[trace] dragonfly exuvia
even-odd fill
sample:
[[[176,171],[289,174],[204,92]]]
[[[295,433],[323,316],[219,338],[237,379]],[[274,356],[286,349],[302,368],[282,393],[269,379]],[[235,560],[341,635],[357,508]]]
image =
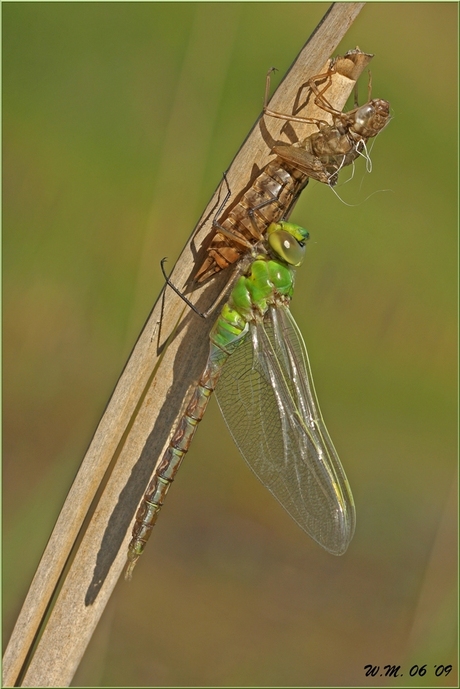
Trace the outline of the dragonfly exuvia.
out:
[[[295,268],[303,262],[309,233],[299,226],[282,220],[269,226],[265,236],[240,263],[241,273],[210,334],[210,347],[207,363],[195,390],[147,489],[137,514],[129,547],[126,578],[130,579],[134,567],[146,544],[166,495],[195,434],[198,422],[202,419],[212,392],[216,389],[217,400],[233,439],[250,467],[302,529],[330,553],[340,555],[346,551],[355,530],[355,508],[349,484],[323,420],[316,396],[306,349],[302,336],[290,312],[289,306],[294,287]]]
[[[289,121],[314,124],[318,130],[295,144],[283,144],[274,146],[271,151],[277,156],[265,166],[237,202],[226,209],[222,217],[214,220],[213,225],[215,232],[202,263],[197,265],[194,278],[198,282],[204,282],[217,273],[238,261],[261,239],[270,223],[288,219],[291,211],[310,178],[333,187],[337,182],[339,173],[343,168],[352,164],[360,156],[368,158],[366,144],[386,127],[390,120],[390,104],[384,99],[370,99],[371,84],[368,89],[368,102],[347,112],[341,112],[332,107],[325,95],[331,86],[338,60],[352,58],[361,51],[357,49],[348,52],[344,57],[332,59],[327,72],[309,78],[307,85],[316,105],[332,118],[331,124],[325,121],[275,112],[267,107],[270,72],[267,76],[264,110],[265,115]]]

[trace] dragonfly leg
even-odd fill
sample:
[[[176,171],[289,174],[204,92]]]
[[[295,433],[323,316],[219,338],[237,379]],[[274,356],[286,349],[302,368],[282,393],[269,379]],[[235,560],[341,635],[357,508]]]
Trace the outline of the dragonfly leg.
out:
[[[226,172],[224,172],[223,175],[223,181],[225,182],[227,189],[224,199],[217,210],[214,217],[213,222],[213,226],[217,225],[218,226],[216,219],[222,212],[225,207],[227,204],[231,196],[231,190],[228,181]]]
[[[308,124],[315,124],[319,129],[321,124],[327,124],[327,122],[316,118],[312,118],[298,117],[293,115],[289,115],[268,109],[268,99],[270,87],[271,73],[277,69],[272,67],[268,72],[266,78],[266,84],[263,110],[264,114],[280,119]],[[315,76],[307,82],[308,85],[312,91],[311,83],[314,83],[315,89],[315,103],[321,107],[320,103],[316,103],[316,99],[320,93],[316,86],[315,80],[324,78],[328,76],[328,74]],[[326,86],[329,88],[330,84]],[[326,100],[327,105],[330,107]]]
[[[163,258],[160,263],[162,272],[164,277],[167,284],[187,305],[198,315],[203,318],[207,318],[208,312],[203,313],[199,311],[193,303],[174,285],[170,279],[166,274],[164,267],[164,263],[165,263],[167,259]]]
[[[218,230],[222,235],[231,240],[231,242],[239,244],[246,250],[252,249],[252,244],[242,236],[231,231],[220,224],[217,218],[223,211],[231,196],[231,192],[226,173],[224,173],[223,178],[227,187],[227,192],[223,201],[217,211],[212,222],[213,228]]]
[[[206,311],[202,312],[197,309],[197,308],[174,284],[166,274],[164,267],[164,264],[167,259],[163,258],[160,263],[163,275],[167,284],[197,315],[206,320],[215,310],[215,309],[219,304],[222,298],[233,286],[240,274],[240,270],[236,270],[234,274],[218,296]]]
[[[233,242],[235,242],[241,245],[246,249],[252,249],[253,244],[247,240],[242,236],[237,234],[226,228],[218,222],[217,217],[223,209],[231,194],[231,192],[226,175],[224,172],[224,178],[227,185],[228,192],[224,201],[219,208],[213,221],[213,226],[219,230],[222,234]],[[247,209],[247,214],[250,220],[254,232],[254,236],[257,241],[261,241],[264,236],[257,223],[255,215],[256,211],[274,203],[278,203],[279,199],[274,196],[272,198],[266,199]]]
[[[255,212],[273,203],[279,202],[278,198],[274,197],[263,201],[248,209],[247,213],[253,227],[255,234],[259,241],[263,240],[264,236],[260,230],[257,224],[255,216]]]
[[[315,104],[322,108],[324,110],[343,122],[352,122],[353,120],[352,115],[359,109],[358,88],[356,82],[353,90],[354,94],[354,109],[344,113],[334,108],[326,98],[324,94],[330,87],[332,83],[332,76],[336,71],[336,70],[333,64],[329,72],[322,75],[318,75],[309,80],[308,84],[313,93],[315,93]],[[368,92],[368,102],[371,102],[372,82],[372,77],[369,69]],[[325,86],[320,90],[317,85],[317,82],[326,78],[327,80]]]
[[[356,111],[354,110],[349,113],[345,114],[333,107],[324,94],[332,86],[332,75],[336,73],[335,65],[332,65],[328,72],[317,75],[308,80],[307,85],[315,97],[314,101],[317,106],[334,117],[340,120],[348,120],[350,115]],[[280,119],[307,124],[314,124],[321,130],[321,126],[330,124],[326,120],[288,115],[271,110],[267,107],[268,87],[266,87],[264,107],[264,114]],[[320,89],[317,83],[326,79],[325,85]],[[269,83],[271,69],[267,76],[267,83]]]
[[[358,83],[355,83],[355,85],[353,89],[354,99],[354,103],[355,109],[359,107],[358,87],[357,84]]]
[[[279,70],[276,69],[278,68],[273,67],[268,70],[266,77],[266,81],[264,97],[264,101],[263,108],[265,113],[268,108],[269,94],[270,90],[271,78],[271,73]]]
[[[341,115],[342,113],[333,107],[323,94],[332,86],[332,75],[337,72],[333,65],[328,72],[323,74],[317,75],[308,80],[308,86],[315,95],[315,104],[331,114],[336,115]],[[327,80],[322,89],[319,88],[317,84],[323,80]]]

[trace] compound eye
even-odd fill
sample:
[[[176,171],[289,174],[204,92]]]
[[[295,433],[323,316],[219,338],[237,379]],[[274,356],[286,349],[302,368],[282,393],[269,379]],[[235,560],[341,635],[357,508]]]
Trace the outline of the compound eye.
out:
[[[306,249],[305,242],[300,242],[293,237],[289,232],[282,230],[276,230],[269,235],[268,240],[271,247],[276,253],[279,256],[287,263],[294,266],[298,266],[303,262]]]
[[[355,120],[354,129],[359,133],[367,127],[368,127],[372,117],[375,115],[375,110],[373,106],[369,103],[364,105],[358,109],[355,115]]]

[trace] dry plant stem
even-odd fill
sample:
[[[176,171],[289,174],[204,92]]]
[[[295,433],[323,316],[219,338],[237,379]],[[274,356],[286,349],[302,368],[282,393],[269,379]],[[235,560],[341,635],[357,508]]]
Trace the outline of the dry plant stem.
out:
[[[42,635],[34,651],[20,686],[61,687],[70,683],[93,632],[123,569],[135,511],[154,469],[153,462],[161,456],[192,387],[204,367],[208,349],[208,335],[213,318],[204,321],[188,311],[184,312],[184,304],[169,288],[160,295],[124,369],[68,495],[29,590],[4,657],[4,686],[15,686],[52,597],[97,491],[101,493],[81,541],[76,548]],[[300,88],[309,78],[324,71],[326,62],[365,3],[338,3],[333,5],[300,54],[270,102],[270,109],[291,113]],[[235,158],[227,173],[230,186],[236,193],[248,182],[254,163],[261,169],[272,155],[263,137],[258,121]],[[218,204],[217,190],[198,224],[199,229],[182,253],[173,271],[172,280],[178,286],[185,285],[193,269],[196,251],[211,229],[213,210]],[[327,96],[334,107],[341,110],[357,79],[370,58],[366,56],[355,65],[343,66],[348,76],[336,75]],[[193,300],[200,306],[211,303],[222,289],[222,280],[213,281],[193,293]],[[264,124],[274,139],[279,139],[284,122],[266,116]],[[312,125],[298,125],[298,137],[306,137]],[[317,108],[303,109],[300,114],[306,117],[318,116]]]

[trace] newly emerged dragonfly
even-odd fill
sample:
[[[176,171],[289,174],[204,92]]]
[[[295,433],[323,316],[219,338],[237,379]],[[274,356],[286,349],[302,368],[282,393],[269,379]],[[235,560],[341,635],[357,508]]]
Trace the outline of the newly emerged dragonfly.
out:
[[[313,384],[307,352],[302,336],[289,310],[294,284],[294,268],[303,262],[309,232],[296,225],[282,221],[268,226],[265,238],[252,248],[251,255],[243,259],[240,275],[210,334],[209,356],[201,378],[147,489],[137,515],[129,548],[126,578],[131,578],[133,569],[145,546],[171,484],[189,447],[215,387],[218,402],[233,439],[250,467],[302,529],[330,553],[340,555],[346,551],[355,529],[355,508],[348,482],[321,415]]]
[[[332,123],[317,119],[304,118],[272,111],[267,107],[270,73],[268,74],[263,113],[270,116],[295,122],[314,124],[319,130],[293,145],[276,145],[271,149],[276,156],[261,172],[235,205],[229,208],[221,219],[213,221],[215,233],[208,247],[204,261],[198,266],[194,277],[197,282],[204,282],[217,273],[238,261],[263,237],[270,223],[288,218],[301,192],[311,179],[333,186],[337,183],[338,175],[341,169],[351,164],[360,156],[367,156],[366,145],[369,139],[378,135],[391,119],[389,102],[381,99],[370,99],[370,89],[367,103],[344,113],[333,108],[325,95],[330,86],[339,60],[350,59],[361,51],[354,49],[341,58],[332,59],[328,72],[313,77],[306,83],[316,105],[332,117]]]

